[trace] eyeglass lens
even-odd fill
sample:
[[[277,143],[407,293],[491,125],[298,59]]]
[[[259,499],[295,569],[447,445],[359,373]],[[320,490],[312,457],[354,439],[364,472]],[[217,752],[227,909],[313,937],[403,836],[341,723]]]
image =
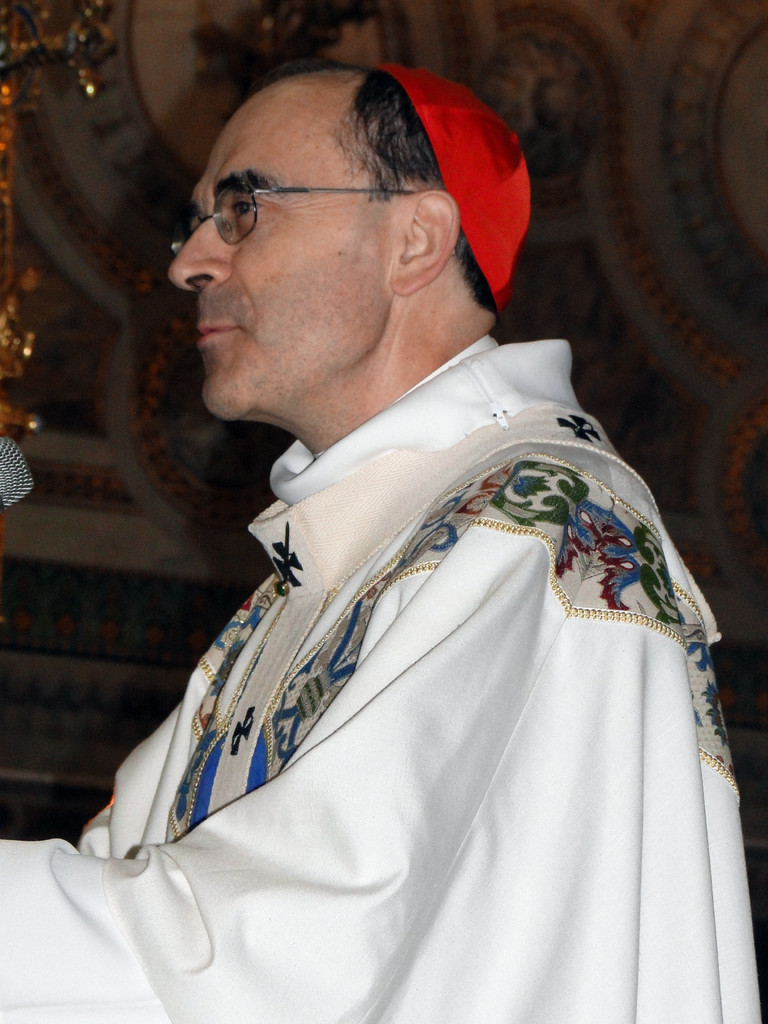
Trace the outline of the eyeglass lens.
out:
[[[212,217],[220,236],[227,244],[234,245],[247,236],[253,228],[256,222],[257,211],[254,199],[246,185],[238,186],[232,185],[225,188],[215,197],[213,215],[201,216],[197,207],[192,203],[182,212],[175,225],[171,247],[173,255],[177,255],[182,247],[201,224]]]
[[[214,205],[213,217],[220,235],[227,244],[235,244],[245,238],[253,228],[256,222],[257,212],[254,198],[247,187],[230,186],[224,189],[217,195]]]

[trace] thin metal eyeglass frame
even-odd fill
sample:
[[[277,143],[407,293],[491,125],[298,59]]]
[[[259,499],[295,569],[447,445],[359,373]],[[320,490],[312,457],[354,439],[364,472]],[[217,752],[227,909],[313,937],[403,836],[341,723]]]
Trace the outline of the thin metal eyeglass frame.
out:
[[[408,195],[415,194],[416,190],[408,189],[400,189],[337,187],[295,187],[289,186],[253,187],[244,179],[242,183],[252,200],[253,220],[248,230],[231,240],[223,235],[221,209],[216,208],[222,197],[227,194],[227,189],[221,191],[214,200],[214,210],[212,214],[198,217],[196,226],[188,231],[184,219],[177,222],[170,250],[175,258],[192,235],[205,221],[213,219],[219,235],[227,245],[236,245],[249,235],[257,223],[258,215],[256,196],[268,194],[294,194],[325,193],[336,194],[351,193],[375,195]]]

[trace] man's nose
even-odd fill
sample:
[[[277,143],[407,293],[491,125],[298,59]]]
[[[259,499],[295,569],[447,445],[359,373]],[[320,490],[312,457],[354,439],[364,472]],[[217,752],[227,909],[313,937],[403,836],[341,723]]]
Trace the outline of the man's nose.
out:
[[[199,292],[209,283],[223,281],[229,274],[232,247],[226,244],[220,237],[212,219],[202,222],[183,245],[171,263],[168,272],[169,279],[181,289]]]

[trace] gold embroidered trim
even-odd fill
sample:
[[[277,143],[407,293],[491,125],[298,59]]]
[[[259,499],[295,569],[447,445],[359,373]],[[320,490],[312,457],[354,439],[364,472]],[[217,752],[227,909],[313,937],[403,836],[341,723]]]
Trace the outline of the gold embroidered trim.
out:
[[[396,576],[386,586],[383,592],[388,590],[397,583],[408,578],[418,575],[422,573],[434,571],[440,564],[438,561],[430,561],[408,567]]]
[[[350,600],[333,624],[326,633],[294,667],[287,674],[286,680],[295,676],[314,655],[320,650],[335,631],[339,623],[359,599],[369,590],[378,583],[383,576],[387,574],[400,559],[406,549],[406,545],[395,555],[371,578],[362,585]]]
[[[181,831],[175,819],[173,806],[169,812],[168,824],[175,839],[180,839],[185,833]]]
[[[243,690],[252,670],[280,617],[286,605],[286,601],[283,601],[252,656],[223,716],[219,712],[219,703],[218,696],[214,704],[213,712],[217,728],[217,740],[229,727],[233,714]]]
[[[189,809],[193,807],[200,778],[210,754],[215,748],[220,739],[225,735],[231,723],[231,718],[243,689],[257,659],[263,649],[285,606],[285,600],[267,629],[241,678],[240,682],[223,717],[219,712],[219,697],[215,700],[212,712],[216,728],[215,736],[201,760],[191,782],[187,799]],[[169,827],[177,839],[185,834],[178,826],[173,805],[169,812]],[[199,717],[196,711],[193,721],[193,728]]]
[[[202,726],[199,719],[199,707],[192,718],[192,730],[193,736],[196,742],[199,742],[203,734]]]
[[[271,608],[277,598],[274,591],[271,596],[267,594],[265,590],[257,589],[253,594],[251,600],[251,611],[255,606],[260,606],[265,614]],[[206,654],[198,661],[198,666],[206,678],[209,684],[213,684],[216,678],[216,670],[211,666]],[[264,587],[272,581],[276,581],[277,577],[273,575],[265,582]],[[193,720],[193,732],[198,724],[198,723],[197,713]],[[196,738],[199,739],[203,732],[195,732]],[[267,603],[263,604],[263,598],[267,598]],[[242,621],[239,626],[242,628]]]
[[[740,803],[740,790],[733,774],[722,762],[710,754],[702,748],[699,748],[699,755],[702,762],[720,775],[729,783],[736,793],[737,799]]]
[[[209,685],[213,685],[215,678],[215,672],[205,656],[203,656],[198,663],[199,667],[208,681]],[[192,731],[195,741],[198,742],[202,737],[204,731],[200,722],[199,713],[199,707],[192,719]]]
[[[203,656],[199,662],[199,667],[206,677],[207,680],[212,684],[215,679],[215,672],[205,656]]]
[[[703,623],[704,617],[698,604],[694,597],[679,584],[672,580],[672,586],[676,596],[688,605],[697,617],[700,623]]]
[[[584,608],[574,605],[560,585],[556,573],[556,552],[553,540],[544,532],[534,527],[503,523],[497,520],[478,516],[470,525],[488,528],[499,532],[534,537],[545,542],[550,554],[549,584],[568,616],[579,618],[607,621],[622,621],[644,626],[669,638],[685,648],[685,642],[680,633],[668,625],[641,613],[617,610]]]

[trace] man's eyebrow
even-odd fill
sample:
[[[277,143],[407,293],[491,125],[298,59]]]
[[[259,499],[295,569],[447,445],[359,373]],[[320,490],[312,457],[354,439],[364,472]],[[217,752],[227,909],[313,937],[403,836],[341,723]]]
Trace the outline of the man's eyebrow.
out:
[[[219,180],[216,185],[214,191],[215,198],[225,191],[241,189],[245,183],[256,189],[268,189],[278,187],[277,181],[258,171],[248,169],[238,172],[234,172]]]

